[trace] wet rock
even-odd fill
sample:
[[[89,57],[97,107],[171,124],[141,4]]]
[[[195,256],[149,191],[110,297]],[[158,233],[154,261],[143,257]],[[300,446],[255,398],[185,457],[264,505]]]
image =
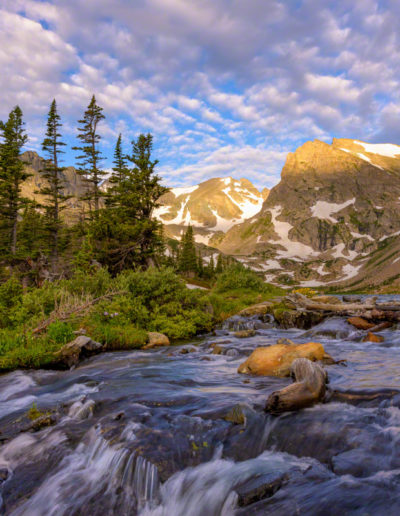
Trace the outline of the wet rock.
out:
[[[235,490],[238,496],[238,504],[241,508],[247,506],[264,499],[273,496],[281,487],[288,478],[287,474],[277,473],[269,473],[257,476],[236,487]]]
[[[250,374],[272,376],[285,377],[290,375],[292,363],[298,358],[306,358],[312,361],[333,359],[325,352],[324,347],[319,343],[312,342],[295,346],[283,344],[278,344],[267,347],[261,347],[254,350],[247,360],[238,367],[238,372],[244,374]]]
[[[343,299],[344,302],[355,303],[361,302],[361,296],[351,295],[345,295],[344,294]]]
[[[233,406],[233,408],[222,418],[226,421],[231,422],[238,425],[245,425],[246,421],[246,418],[242,408],[240,404]]]
[[[239,355],[239,351],[235,348],[229,348],[228,350],[227,348],[225,355],[229,357],[234,357]]]
[[[150,349],[155,347],[164,346],[169,346],[170,344],[169,338],[165,335],[161,333],[155,332],[148,332],[148,334],[149,342],[141,349]]]
[[[248,330],[243,330],[235,332],[234,335],[237,338],[247,338],[252,337],[256,335],[256,331],[252,329],[246,329]]]
[[[323,338],[360,340],[363,335],[352,326],[350,326],[344,318],[336,317],[331,318],[327,319],[315,327],[301,335],[301,338],[314,339]]]
[[[184,346],[186,347],[182,347],[179,351],[180,354],[187,354],[192,353],[198,351],[198,348],[197,348],[193,346]]]
[[[212,354],[217,355],[223,354],[224,348],[222,346],[218,345],[214,345],[212,348]]]
[[[380,335],[377,335],[371,332],[368,332],[368,333],[363,340],[363,342],[364,342],[380,343],[384,341],[384,337]]]
[[[322,313],[303,310],[292,310],[288,309],[286,310],[276,309],[273,313],[275,319],[279,326],[284,329],[294,328],[304,329],[308,329],[324,320],[325,316]]]
[[[291,340],[287,338],[279,338],[276,343],[277,344],[283,344],[287,345],[296,346],[296,344]]]
[[[55,360],[52,364],[53,367],[68,368],[76,365],[83,359],[100,352],[104,348],[101,344],[93,340],[89,336],[80,335],[75,339],[62,347],[59,351],[54,354]]]
[[[46,413],[32,421],[26,428],[25,431],[33,431],[35,432],[40,430],[46,427],[56,424],[57,420],[55,414]]]
[[[374,324],[369,322],[363,318],[361,317],[351,317],[347,319],[347,322],[356,328],[360,330],[368,330],[374,327]]]
[[[392,327],[393,326],[393,322],[389,321],[386,321],[379,324],[378,324],[372,328],[371,327],[371,332],[374,333],[379,332]]]
[[[7,468],[0,468],[0,485],[7,480],[8,476],[9,476],[9,472]]]

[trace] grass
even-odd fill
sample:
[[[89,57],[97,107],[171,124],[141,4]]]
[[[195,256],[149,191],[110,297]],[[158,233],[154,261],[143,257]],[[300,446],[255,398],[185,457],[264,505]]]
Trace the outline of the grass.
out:
[[[124,350],[141,348],[148,340],[147,332],[154,331],[166,334],[172,341],[191,338],[199,333],[211,331],[215,324],[251,305],[284,294],[282,289],[264,283],[258,275],[239,264],[234,264],[218,276],[211,290],[187,289],[184,280],[175,274],[172,269],[166,268],[143,271],[126,271],[113,279],[104,268],[97,270],[91,275],[77,275],[67,280],[44,284],[42,288],[36,288],[23,292],[14,277],[0,286],[0,321],[0,372],[19,368],[50,367],[56,351],[75,338],[77,330],[85,329],[88,336],[103,344],[107,350]],[[34,329],[46,320],[51,322],[44,331],[34,333]]]

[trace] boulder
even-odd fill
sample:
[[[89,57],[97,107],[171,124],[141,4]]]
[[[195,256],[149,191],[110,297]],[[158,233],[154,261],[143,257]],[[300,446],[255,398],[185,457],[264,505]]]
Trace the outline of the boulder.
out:
[[[279,309],[275,309],[273,312],[273,316],[280,327],[284,329],[296,328],[305,329],[309,329],[315,325],[318,324],[324,320],[325,316],[322,312],[316,312],[305,310]]]
[[[164,346],[169,346],[170,344],[169,338],[165,335],[161,333],[155,332],[148,332],[148,336],[149,342],[141,349],[150,349],[155,347]]]
[[[272,376],[285,377],[290,375],[292,363],[299,358],[306,358],[312,361],[317,361],[322,360],[333,361],[332,357],[326,353],[321,343],[310,342],[305,344],[297,345],[278,344],[267,347],[260,347],[253,351],[246,361],[239,366],[238,372],[244,374],[250,374]]]
[[[324,295],[320,295],[318,296],[314,296],[313,295],[312,300],[315,301],[325,304],[340,304],[342,303],[340,299],[339,298],[335,296]]]
[[[361,302],[361,296],[351,295],[344,295],[343,297],[343,301],[345,302],[354,303]]]
[[[243,330],[235,332],[234,335],[235,337],[240,338],[245,338],[252,337],[256,335],[256,331],[253,329],[246,329],[248,330]]]
[[[276,472],[253,476],[248,480],[240,485],[235,487],[235,490],[238,496],[238,507],[246,507],[259,501],[273,496],[282,486],[287,481],[288,475]]]
[[[371,332],[368,332],[368,333],[363,340],[363,342],[364,342],[380,343],[384,341],[384,337],[380,335],[377,335]]]
[[[356,328],[360,330],[368,330],[374,327],[374,324],[369,322],[363,318],[361,317],[351,317],[347,319],[347,322]]]
[[[79,363],[79,361],[92,355],[98,353],[102,350],[103,346],[99,343],[87,336],[81,335],[75,339],[62,347],[59,351],[54,354],[55,360],[52,365],[63,368],[69,368]]]
[[[238,315],[246,317],[251,317],[256,315],[260,315],[261,316],[266,314],[270,311],[273,306],[273,304],[270,300],[265,302],[259,303],[246,308],[240,311]]]

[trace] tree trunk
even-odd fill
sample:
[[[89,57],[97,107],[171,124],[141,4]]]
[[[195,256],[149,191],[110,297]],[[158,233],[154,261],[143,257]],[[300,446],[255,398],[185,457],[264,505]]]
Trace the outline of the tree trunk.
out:
[[[292,411],[311,406],[324,398],[326,390],[327,375],[324,369],[320,365],[305,358],[299,358],[294,361],[291,368],[292,377],[296,380],[294,383],[278,391],[273,392],[267,399],[265,410],[273,414],[278,414],[287,411]]]

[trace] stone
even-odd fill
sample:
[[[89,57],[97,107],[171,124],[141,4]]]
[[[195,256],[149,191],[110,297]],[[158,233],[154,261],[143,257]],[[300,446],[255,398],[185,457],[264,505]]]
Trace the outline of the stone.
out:
[[[89,336],[80,335],[75,339],[62,347],[59,351],[54,354],[55,358],[55,362],[51,365],[65,368],[65,367],[69,368],[78,364],[81,359],[88,357],[101,351],[103,347],[100,343],[93,341]]]
[[[357,303],[361,301],[361,297],[360,296],[352,295],[344,295],[343,297],[343,301],[346,302],[353,303]]]
[[[384,342],[384,337],[380,335],[377,335],[371,332],[367,332],[369,333],[364,337],[363,342],[367,342],[378,343]]]
[[[347,322],[356,328],[360,330],[368,330],[374,327],[375,326],[374,324],[369,322],[363,318],[361,317],[351,317],[347,319]]]
[[[273,311],[274,317],[279,326],[284,329],[296,328],[303,329],[309,329],[313,326],[320,323],[325,319],[325,315],[322,313],[303,310],[277,309]]]
[[[249,330],[241,330],[234,333],[234,336],[237,338],[247,338],[252,337],[256,335],[256,331],[252,329],[247,329]]]
[[[266,314],[270,311],[273,306],[273,302],[268,301],[267,302],[259,303],[246,308],[242,310],[238,313],[238,315],[246,317],[251,317],[255,315],[261,315],[261,316]]]
[[[238,369],[238,373],[271,376],[285,377],[290,375],[292,363],[298,358],[306,358],[312,361],[333,360],[325,351],[321,343],[310,342],[305,344],[295,345],[278,344],[267,347],[260,347],[253,351],[246,361],[241,364]]]
[[[6,481],[9,475],[9,472],[7,468],[0,468],[0,484]]]
[[[233,408],[222,418],[226,421],[231,422],[238,425],[245,425],[246,421],[246,418],[242,408],[240,404],[233,406]]]
[[[251,478],[239,486],[235,487],[235,490],[238,496],[238,506],[245,507],[266,498],[273,496],[282,486],[288,478],[287,474],[277,473],[267,473]]]
[[[313,295],[312,300],[323,304],[340,304],[342,303],[340,299],[339,298],[335,296],[324,295],[320,295],[318,296],[314,296]]]
[[[165,335],[161,333],[155,332],[148,332],[148,334],[149,342],[141,349],[150,349],[155,347],[164,346],[169,346],[170,344],[169,338]]]
[[[222,346],[218,345],[214,345],[212,348],[212,354],[217,355],[223,354],[224,348]]]

